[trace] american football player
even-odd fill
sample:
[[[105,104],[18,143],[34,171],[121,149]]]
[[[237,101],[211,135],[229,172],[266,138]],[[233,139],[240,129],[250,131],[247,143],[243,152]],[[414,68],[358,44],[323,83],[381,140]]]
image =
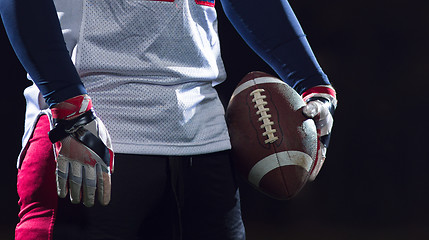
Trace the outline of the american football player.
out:
[[[245,239],[245,234],[241,217],[239,195],[229,157],[230,142],[224,116],[224,109],[214,87],[226,79],[226,73],[221,59],[214,0],[38,0],[1,0],[0,5],[1,16],[12,46],[34,85],[24,90],[27,106],[23,146],[18,162],[19,221],[15,233],[16,239],[177,239]],[[335,92],[317,62],[302,30],[287,0],[248,1],[240,0],[221,0],[222,6],[230,21],[250,47],[268,63],[284,81],[296,89],[309,103],[303,113],[319,122],[322,159],[326,155],[326,138],[332,126],[332,114],[336,104]],[[83,208],[85,213],[70,223],[61,225],[63,202],[57,200],[57,194],[61,197],[69,196],[72,203],[82,203],[90,208]],[[115,163],[115,173],[111,175]]]

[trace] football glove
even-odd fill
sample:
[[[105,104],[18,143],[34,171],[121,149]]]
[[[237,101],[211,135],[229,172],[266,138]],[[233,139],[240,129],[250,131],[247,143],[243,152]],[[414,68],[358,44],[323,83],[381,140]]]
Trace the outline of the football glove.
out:
[[[334,112],[337,106],[336,91],[329,85],[324,85],[322,86],[317,86],[309,89],[302,94],[302,97],[307,104],[303,109],[303,114],[308,117],[313,119],[315,122],[317,131],[318,139],[318,147],[314,166],[311,170],[309,180],[312,181],[316,178],[326,158],[327,149],[329,145],[330,138],[331,132],[333,125],[334,120],[333,118]]]
[[[55,105],[51,109],[54,124],[54,128],[49,133],[49,138],[54,145],[57,165],[56,173],[57,181],[57,190],[59,197],[65,198],[69,191],[71,203],[79,203],[82,201],[85,206],[90,207],[94,205],[96,191],[99,201],[102,205],[106,205],[110,202],[111,188],[111,174],[113,171],[114,154],[112,148],[110,137],[104,125],[98,117],[93,112],[91,99],[86,95],[80,95]]]

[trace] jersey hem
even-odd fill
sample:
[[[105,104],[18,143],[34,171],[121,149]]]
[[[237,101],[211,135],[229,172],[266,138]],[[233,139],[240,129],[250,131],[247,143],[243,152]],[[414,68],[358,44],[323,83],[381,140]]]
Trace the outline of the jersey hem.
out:
[[[231,149],[231,145],[229,139],[227,140],[222,140],[200,145],[184,146],[183,145],[177,146],[172,145],[168,146],[160,144],[158,145],[136,144],[128,143],[122,143],[112,142],[113,147],[113,151],[116,153],[128,154],[151,155],[176,156],[184,156],[205,154],[223,151]]]

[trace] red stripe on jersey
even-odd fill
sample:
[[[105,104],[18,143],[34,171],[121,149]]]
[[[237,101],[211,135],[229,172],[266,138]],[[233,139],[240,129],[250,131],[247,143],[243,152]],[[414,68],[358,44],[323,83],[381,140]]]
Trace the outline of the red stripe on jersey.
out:
[[[213,2],[209,1],[205,0],[206,1],[202,0],[195,0],[195,1],[197,4],[206,6],[213,7],[215,6],[215,1],[211,1]]]
[[[215,1],[213,0],[195,0],[196,4],[201,5],[212,7],[216,6],[215,5]],[[169,2],[173,2],[176,0],[148,0],[151,1],[158,1]]]

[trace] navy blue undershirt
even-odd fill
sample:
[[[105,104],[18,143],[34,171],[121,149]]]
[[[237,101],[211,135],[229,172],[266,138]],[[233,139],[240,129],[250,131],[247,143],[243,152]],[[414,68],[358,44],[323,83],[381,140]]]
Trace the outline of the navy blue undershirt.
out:
[[[225,13],[230,21],[247,44],[277,73],[281,79],[287,83],[300,93],[316,85],[326,85],[330,84],[327,76],[323,72],[317,61],[302,29],[288,1],[284,0],[265,0],[261,1],[253,0],[220,0]]]
[[[64,41],[53,1],[49,0],[0,0],[0,13],[8,36],[17,56],[28,73],[39,88],[47,103],[51,106],[74,96],[87,93],[72,62]],[[281,78],[300,93],[314,85],[329,84],[329,80],[320,67],[290,6],[286,0],[266,0],[262,1],[242,0],[220,0],[226,15],[238,32],[253,50],[272,67]]]
[[[0,0],[0,12],[4,26],[12,46],[17,56],[25,69],[29,74],[40,90],[47,103],[51,106],[72,97],[86,93],[86,91],[72,62],[64,40],[54,4],[52,0]]]

